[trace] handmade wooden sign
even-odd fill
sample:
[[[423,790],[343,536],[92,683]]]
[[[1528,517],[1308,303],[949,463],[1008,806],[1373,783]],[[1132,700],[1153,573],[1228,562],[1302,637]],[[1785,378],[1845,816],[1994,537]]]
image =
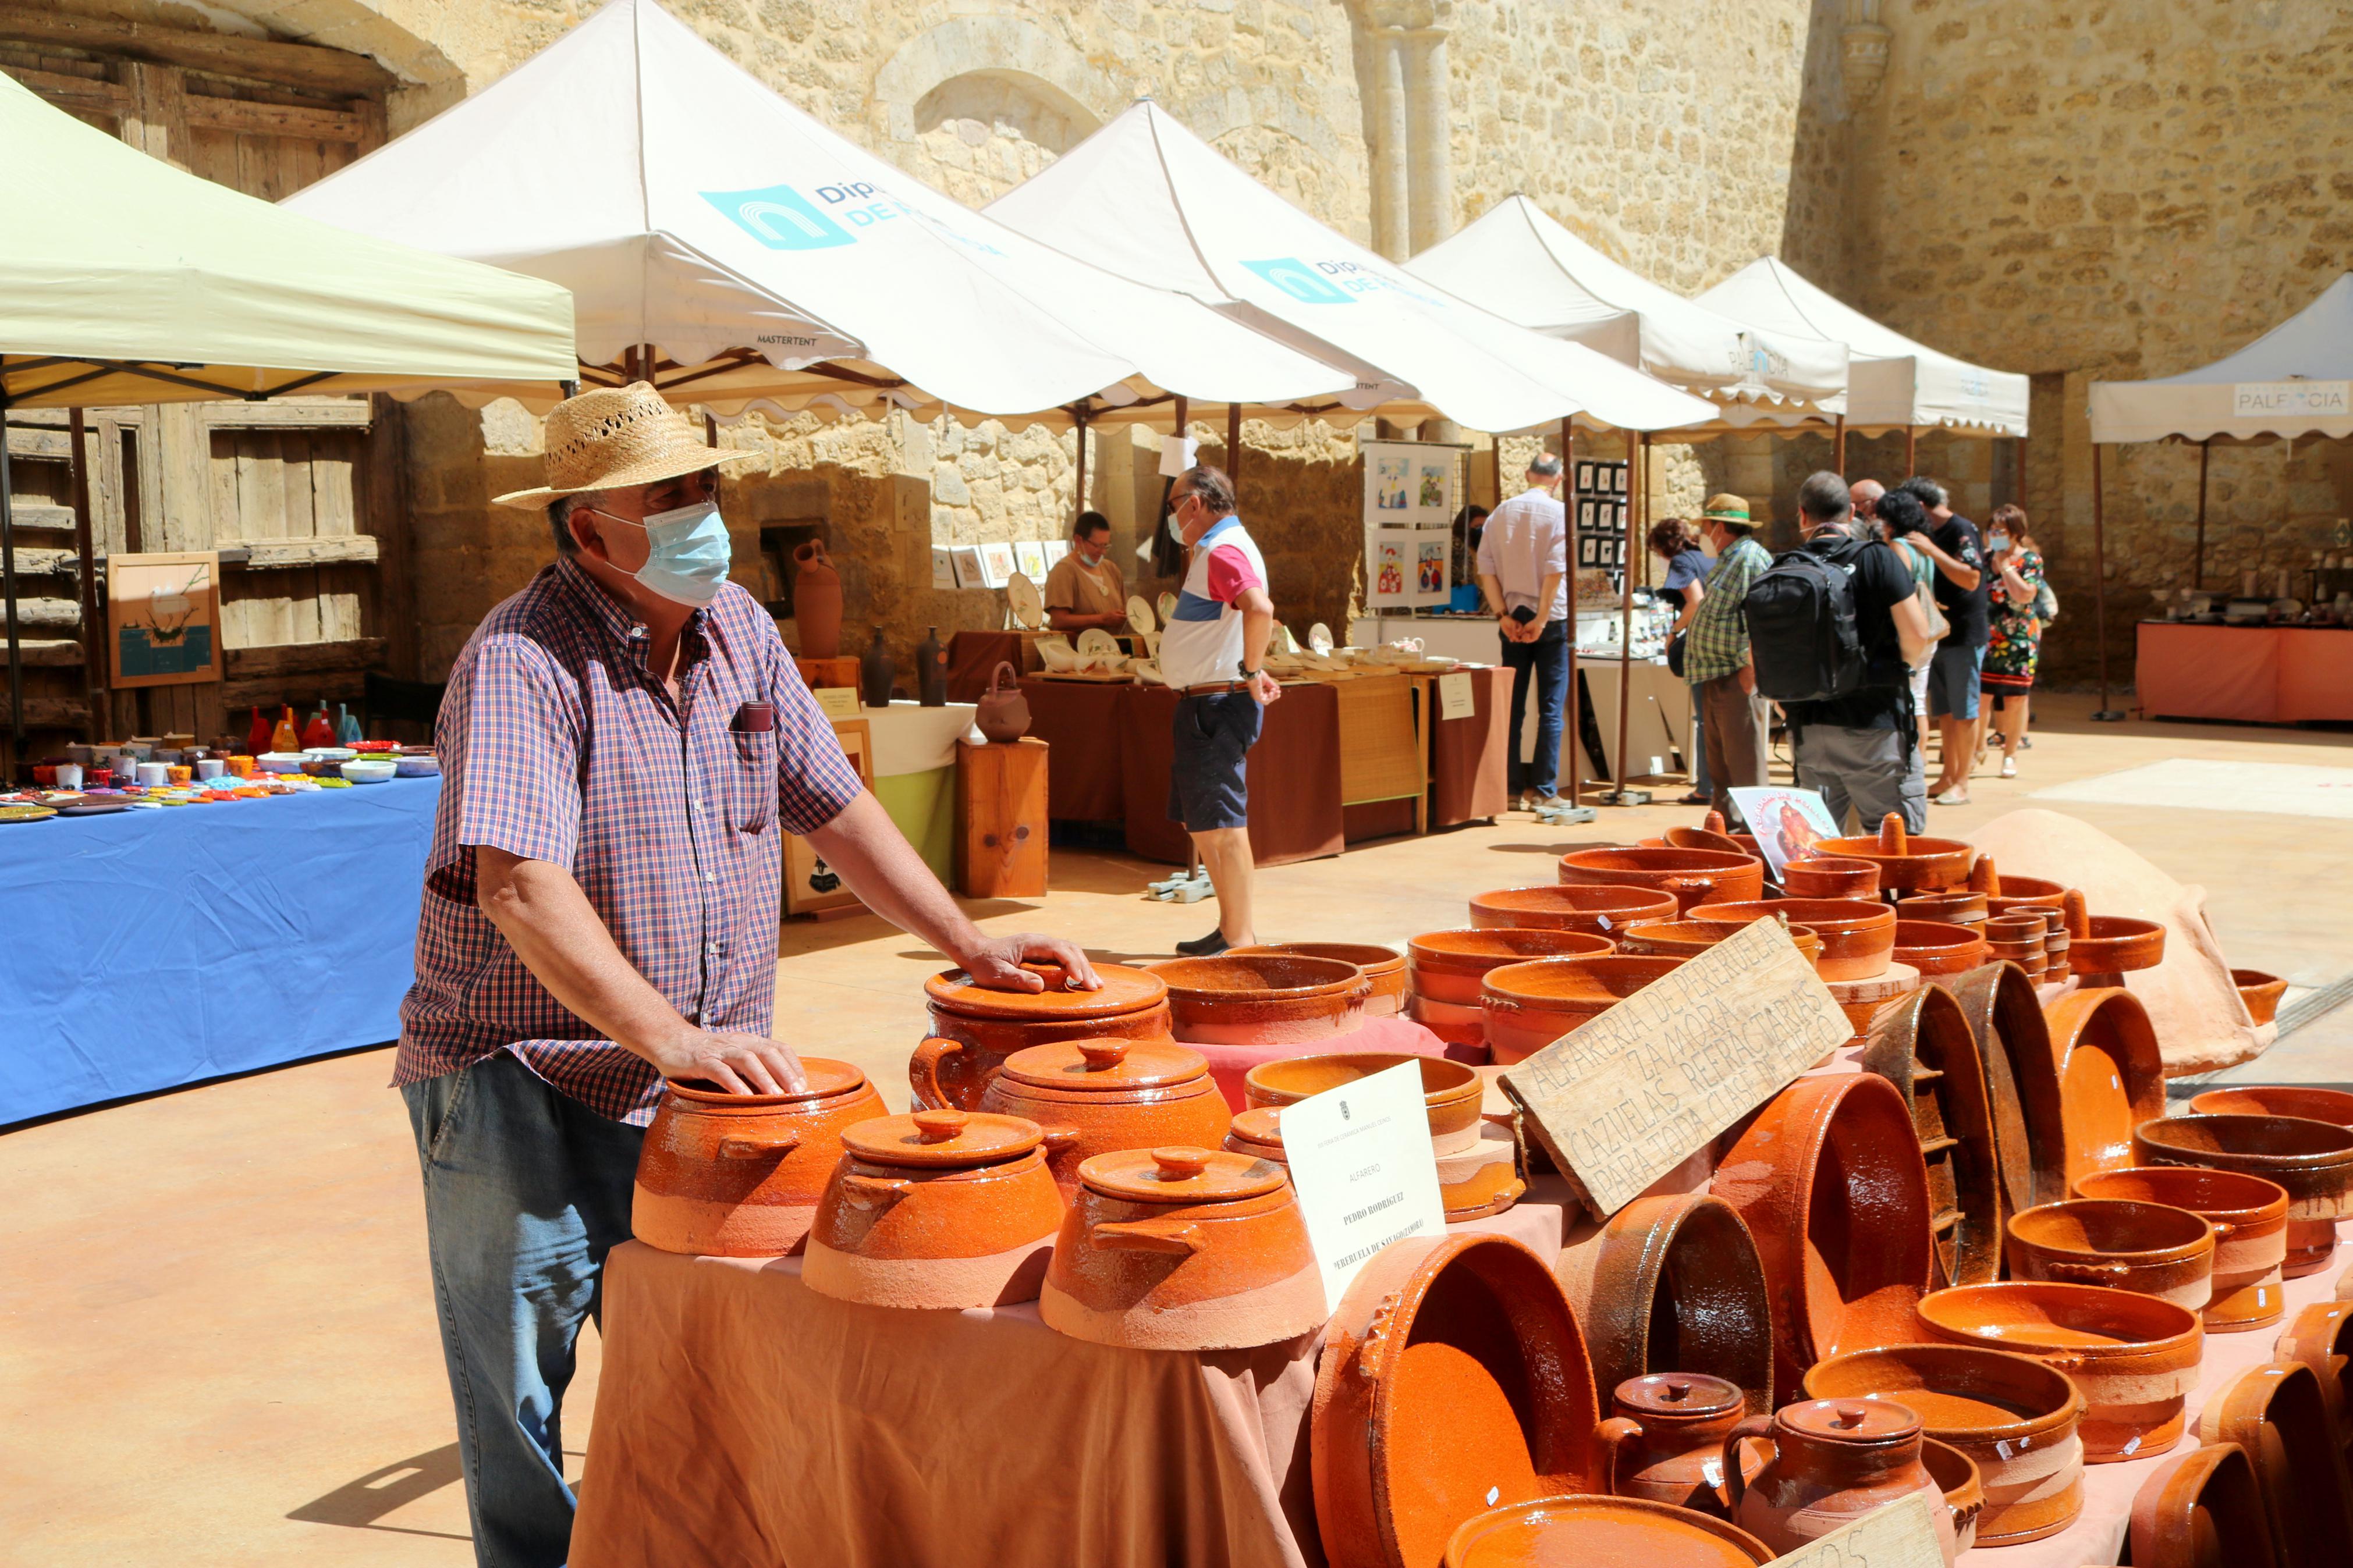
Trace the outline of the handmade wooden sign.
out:
[[[1931,1510],[1935,1506],[1925,1494],[1914,1494],[1772,1560],[1772,1568],[1944,1568]]]
[[[1526,1113],[1524,1121],[1597,1217],[1607,1218],[1851,1037],[1854,1030],[1779,921],[1753,922],[1500,1075],[1504,1089]]]

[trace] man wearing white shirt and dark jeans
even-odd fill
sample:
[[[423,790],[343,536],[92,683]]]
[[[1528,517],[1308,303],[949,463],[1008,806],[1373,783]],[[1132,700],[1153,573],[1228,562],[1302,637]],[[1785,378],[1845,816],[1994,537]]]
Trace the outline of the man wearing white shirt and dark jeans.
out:
[[[1498,618],[1502,662],[1514,671],[1509,733],[1508,771],[1514,795],[1523,805],[1541,806],[1556,801],[1568,667],[1568,612],[1566,508],[1558,495],[1564,475],[1562,458],[1541,451],[1526,469],[1527,489],[1500,504],[1488,518],[1478,552],[1478,576],[1488,607]],[[1519,760],[1528,688],[1532,679],[1536,689],[1537,727],[1533,760],[1525,765]]]
[[[1206,936],[1175,944],[1186,955],[1206,956],[1255,942],[1251,906],[1253,861],[1247,831],[1247,754],[1261,733],[1263,708],[1281,697],[1280,685],[1260,667],[1273,625],[1263,558],[1239,520],[1232,480],[1219,468],[1198,465],[1176,478],[1169,492],[1170,524],[1190,553],[1176,606],[1161,635],[1157,657],[1165,680],[1180,694],[1174,719],[1169,816],[1185,824],[1219,900],[1219,926]]]

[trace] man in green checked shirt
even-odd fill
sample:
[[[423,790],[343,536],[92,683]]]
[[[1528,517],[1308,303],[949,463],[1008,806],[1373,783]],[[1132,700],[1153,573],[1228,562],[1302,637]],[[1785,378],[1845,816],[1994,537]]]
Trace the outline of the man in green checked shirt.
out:
[[[1741,824],[1728,791],[1767,783],[1768,702],[1756,694],[1754,669],[1743,605],[1751,584],[1772,563],[1769,553],[1750,537],[1754,528],[1746,502],[1737,496],[1720,494],[1708,500],[1702,516],[1702,532],[1717,560],[1705,582],[1703,600],[1687,634],[1684,676],[1697,689],[1714,807],[1735,827]]]

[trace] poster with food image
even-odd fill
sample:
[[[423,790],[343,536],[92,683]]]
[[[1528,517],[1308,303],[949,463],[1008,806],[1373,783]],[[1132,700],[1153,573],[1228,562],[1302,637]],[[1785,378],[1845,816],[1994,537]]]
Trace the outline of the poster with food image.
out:
[[[1811,790],[1771,786],[1742,787],[1730,790],[1732,800],[1756,838],[1777,882],[1790,859],[1809,858],[1817,841],[1839,836],[1844,830],[1833,821],[1820,794]]]
[[[111,553],[107,559],[109,635],[114,657],[111,684],[120,689],[216,682],[224,679],[219,635],[218,555],[216,552]]]

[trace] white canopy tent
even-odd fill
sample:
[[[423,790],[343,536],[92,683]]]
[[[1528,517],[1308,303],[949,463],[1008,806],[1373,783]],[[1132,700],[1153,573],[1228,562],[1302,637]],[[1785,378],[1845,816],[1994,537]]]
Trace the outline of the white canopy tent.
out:
[[[1280,402],[1348,387],[1352,375],[1172,293],[1132,283],[1012,232],[880,160],[782,100],[650,0],[617,0],[474,97],[288,200],[288,207],[343,226],[562,281],[576,299],[582,380],[607,385],[643,376],[674,397],[733,416],[756,401],[784,411],[878,412],[892,406],[1010,419],[1059,416],[1099,394],[1119,405],[1164,392]]]
[[[1721,405],[1719,418],[1727,428],[1828,423],[1843,411],[1848,375],[1846,345],[1810,335],[1788,335],[1736,322],[1644,278],[1579,238],[1525,195],[1513,195],[1447,239],[1425,250],[1406,264],[1414,275],[1540,333],[1584,345]]]
[[[1938,428],[2023,438],[2028,433],[2029,378],[1980,366],[1926,346],[1865,316],[1808,280],[1779,259],[1766,256],[1697,297],[1697,302],[1739,323],[1791,339],[1807,337],[1846,344],[1850,354],[1846,417],[1848,428],[1866,432]]]

